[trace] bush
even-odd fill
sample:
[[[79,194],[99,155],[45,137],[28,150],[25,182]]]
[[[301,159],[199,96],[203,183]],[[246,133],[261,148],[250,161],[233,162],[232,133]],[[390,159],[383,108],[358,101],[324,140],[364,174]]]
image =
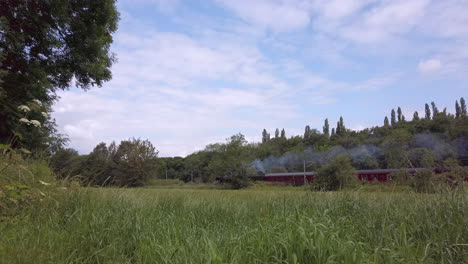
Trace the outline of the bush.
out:
[[[246,164],[239,164],[238,166],[234,166],[229,169],[226,173],[226,177],[228,180],[228,184],[231,190],[232,189],[240,189],[245,188],[251,185],[251,181],[248,177],[249,169]]]
[[[400,171],[394,172],[390,174],[390,178],[391,178],[393,182],[399,185],[405,185],[410,186],[412,182],[413,179],[411,174],[405,169],[401,169]]]
[[[126,186],[130,187],[143,186],[149,178],[153,175],[156,168],[157,151],[149,140],[131,139],[126,141],[121,142],[113,156],[113,160],[116,164],[116,171],[114,181],[114,183],[120,186]]]
[[[416,192],[434,192],[436,189],[436,185],[438,185],[439,184],[435,182],[435,174],[430,170],[420,170],[415,173],[412,183],[412,186]]]
[[[345,187],[351,186],[357,183],[357,178],[354,174],[354,169],[349,158],[345,156],[340,156],[332,162],[325,166],[319,169],[312,185],[312,189],[316,190],[325,191],[339,190]]]

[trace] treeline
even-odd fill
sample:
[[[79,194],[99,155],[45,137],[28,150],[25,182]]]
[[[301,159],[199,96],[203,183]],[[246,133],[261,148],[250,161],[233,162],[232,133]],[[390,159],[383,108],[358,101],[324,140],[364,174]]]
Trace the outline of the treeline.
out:
[[[429,167],[444,166],[444,163],[467,165],[468,157],[468,121],[465,100],[461,98],[455,102],[456,114],[449,114],[446,109],[439,111],[435,103],[426,104],[426,114],[421,119],[416,111],[411,122],[405,118],[400,107],[390,112],[390,120],[385,116],[383,126],[372,127],[359,131],[354,131],[346,127],[342,116],[335,127],[330,126],[328,119],[324,121],[322,131],[305,126],[304,135],[287,137],[285,130],[276,129],[272,138],[267,130],[262,130],[262,143],[243,143],[241,150],[241,154],[238,158],[244,162],[250,162],[257,172],[272,172],[303,171],[305,161],[307,171],[317,170],[342,155],[348,156],[351,160],[353,167],[357,169]],[[168,178],[176,178],[188,181],[212,182],[217,176],[225,174],[222,168],[213,171],[213,165],[218,162],[216,158],[224,151],[221,147],[226,144],[219,143],[209,146],[204,150],[192,154],[186,157],[164,158],[159,159],[158,175],[163,179],[167,171]]]
[[[276,129],[272,138],[266,129],[262,131],[262,143],[248,143],[242,134],[233,135],[223,143],[209,144],[205,149],[184,157],[160,158],[152,157],[152,167],[142,179],[150,177],[164,178],[206,183],[214,182],[218,176],[230,179],[235,188],[247,185],[244,176],[272,172],[303,171],[305,166],[307,171],[316,171],[341,156],[347,156],[354,169],[435,167],[442,167],[450,164],[467,165],[468,157],[468,120],[465,101],[463,97],[455,102],[456,114],[448,113],[446,109],[439,111],[435,103],[426,104],[426,114],[421,119],[416,111],[411,122],[405,118],[400,107],[390,112],[390,120],[385,116],[383,125],[358,131],[354,131],[346,127],[342,116],[335,127],[330,126],[328,119],[324,121],[322,131],[305,126],[304,135],[287,137],[285,130]],[[59,166],[68,162],[66,158],[54,163],[54,167],[66,170],[61,175],[79,175],[86,183],[127,185],[132,186],[144,184],[144,180],[125,184],[110,172],[116,171],[115,166],[121,162],[113,158],[116,148],[114,144],[106,148],[104,143],[100,143],[90,155],[79,156],[72,150],[64,150],[59,153],[74,153],[74,166],[67,165]],[[113,181],[105,181],[109,176]],[[73,168],[72,172],[66,168]]]
[[[103,186],[112,185],[124,187],[136,187],[145,185],[148,179],[156,177],[157,155],[158,153],[153,145],[147,140],[131,139],[122,141],[118,146],[114,141],[108,146],[104,143],[98,144],[90,154],[80,156],[76,150],[72,149],[62,149],[55,154],[51,160],[51,165],[60,179],[78,180],[82,185],[92,185]]]

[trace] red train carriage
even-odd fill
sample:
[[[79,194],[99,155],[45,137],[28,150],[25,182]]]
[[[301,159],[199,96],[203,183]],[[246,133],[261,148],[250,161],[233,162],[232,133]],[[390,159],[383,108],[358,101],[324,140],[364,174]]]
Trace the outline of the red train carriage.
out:
[[[263,176],[255,176],[250,178],[257,180],[261,180],[271,182],[279,182],[292,185],[302,185],[305,183],[307,184],[313,182],[314,178],[315,172],[290,172],[288,173],[274,173],[266,174]],[[360,181],[376,182],[384,182],[391,181],[391,174],[401,170],[396,169],[375,169],[373,170],[357,170],[356,174]],[[448,171],[447,169],[439,168],[412,168],[407,170],[410,174],[414,174],[418,171],[426,170],[430,170],[436,173],[442,173]],[[465,177],[464,180],[467,181],[468,177]]]
[[[266,174],[263,178],[264,181],[273,182],[279,182],[292,185],[304,185],[304,183],[309,183],[313,182],[314,177],[314,173],[312,172],[292,172],[290,173],[276,173]]]

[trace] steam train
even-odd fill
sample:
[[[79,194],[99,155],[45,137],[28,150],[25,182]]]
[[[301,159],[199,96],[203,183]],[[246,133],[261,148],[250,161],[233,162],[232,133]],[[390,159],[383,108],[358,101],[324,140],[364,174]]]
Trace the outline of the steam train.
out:
[[[249,176],[250,179],[256,181],[263,181],[281,183],[297,186],[312,183],[314,180],[315,172],[288,172],[286,173],[272,173],[260,175],[253,176]],[[357,176],[359,180],[369,182],[379,182],[383,183],[392,181],[392,174],[402,170],[397,169],[374,169],[372,170],[359,170],[355,171],[355,175]],[[418,171],[432,171],[437,174],[449,171],[448,169],[442,168],[413,168],[409,169],[406,169],[408,173],[414,175]],[[468,181],[468,175],[465,175],[464,181]]]

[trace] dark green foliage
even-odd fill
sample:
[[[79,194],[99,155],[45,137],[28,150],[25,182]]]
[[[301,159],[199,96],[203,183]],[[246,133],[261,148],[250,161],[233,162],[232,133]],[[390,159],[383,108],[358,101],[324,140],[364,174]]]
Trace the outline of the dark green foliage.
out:
[[[456,118],[459,118],[461,115],[461,108],[458,102],[458,100],[455,102]]]
[[[434,102],[431,102],[432,112],[432,116],[433,114],[432,118],[434,119],[439,113],[439,111]]]
[[[154,176],[157,154],[158,153],[149,140],[131,139],[130,140],[122,141],[115,151],[113,145],[109,146],[109,150],[112,155],[112,161],[116,164],[115,171],[112,178],[112,183],[121,186],[126,186],[130,187],[143,186],[150,177]]]
[[[411,150],[410,150],[408,154],[408,156],[412,166],[413,167],[422,168],[420,167],[431,168],[437,166],[437,158],[434,153],[430,150],[426,148],[415,148]]]
[[[385,116],[384,121],[384,126],[387,127],[389,126],[389,121],[387,116]]]
[[[275,138],[279,138],[280,132],[278,128],[276,128],[275,133]]]
[[[337,121],[337,126],[335,131],[336,135],[342,136],[343,135],[346,133],[346,128],[344,124],[343,117],[340,116],[340,118],[338,122]]]
[[[270,137],[269,133],[265,130],[267,129],[264,129],[262,133],[262,143],[265,143],[269,141]]]
[[[416,192],[434,192],[435,185],[434,180],[435,175],[432,171],[428,170],[420,170],[422,171],[417,171],[414,177],[413,183],[413,187]]]
[[[391,114],[391,124],[393,127],[396,123],[396,116],[395,111],[396,110],[392,109]]]
[[[431,112],[428,104],[426,102],[425,107],[425,118],[426,120],[430,120],[431,118]]]
[[[130,139],[121,142],[118,146],[113,142],[107,147],[105,143],[99,143],[89,155],[77,157],[76,151],[68,149],[59,151],[52,157],[52,167],[62,177],[78,178],[84,184],[100,186],[112,185],[132,187],[144,185],[150,177],[154,177],[157,170],[156,164],[157,152],[148,140]]]
[[[0,77],[2,81],[0,91],[0,143],[4,143],[12,137],[18,118],[16,110],[19,105],[23,105],[36,99],[42,102],[46,107],[45,112],[50,112],[50,106],[56,98],[55,91],[62,89],[70,88],[73,79],[77,87],[87,89],[93,86],[100,86],[111,78],[110,68],[114,60],[114,56],[110,51],[110,46],[112,42],[112,34],[117,28],[118,15],[114,0],[93,1],[89,0],[72,0],[68,1],[54,0],[32,0],[28,1],[10,0],[2,0],[0,6]],[[32,134],[22,138],[33,138],[35,142],[41,142],[44,146],[31,145],[31,143],[18,138],[18,147],[22,146],[31,149],[47,147],[47,140],[38,140],[54,133],[50,131],[54,126],[53,120],[49,120],[48,125],[42,127],[41,135]]]
[[[398,121],[399,122],[403,121],[402,111],[400,107],[397,108],[397,113],[398,117],[397,115]]]
[[[417,111],[415,111],[413,115],[413,121],[419,121],[420,120],[419,115]]]
[[[351,162],[349,158],[345,156],[340,156],[330,163],[324,166],[318,170],[313,183],[311,187],[315,190],[326,191],[330,191],[337,190],[353,185],[355,182],[354,168],[352,167]]]
[[[303,138],[306,139],[310,136],[311,130],[309,125],[308,125],[305,127],[304,136]]]
[[[281,130],[281,138],[286,139],[286,134],[284,128]]]
[[[67,149],[61,149],[56,152],[55,155],[52,156],[50,160],[50,166],[59,178],[63,179],[68,177],[69,176],[73,175],[73,170],[76,165],[75,162],[77,158],[78,160],[79,155],[77,151],[73,149],[69,148],[65,148]]]
[[[466,117],[467,115],[467,107],[465,101],[465,100],[462,96],[460,99],[460,116]]]
[[[330,130],[328,118],[326,120],[325,118],[323,129],[323,134],[327,136],[327,137],[330,136]]]

